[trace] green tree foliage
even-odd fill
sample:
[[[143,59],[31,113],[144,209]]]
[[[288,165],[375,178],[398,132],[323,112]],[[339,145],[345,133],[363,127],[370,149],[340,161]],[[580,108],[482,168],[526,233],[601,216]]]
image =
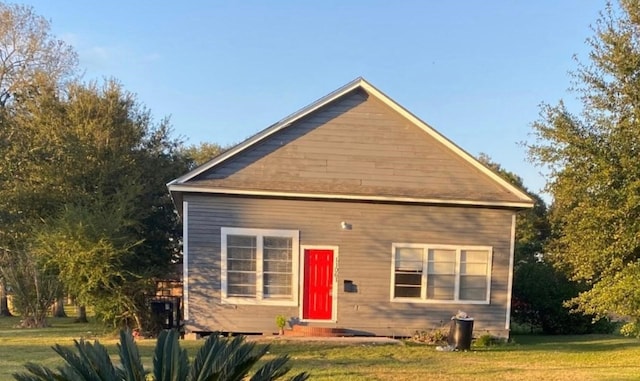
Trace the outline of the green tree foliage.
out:
[[[80,304],[95,306],[99,318],[115,324],[121,319],[132,318],[140,327],[140,307],[136,305],[137,292],[123,292],[125,285],[132,284],[131,291],[138,290],[144,297],[144,292],[152,290],[152,283],[123,267],[123,259],[132,254],[132,250],[139,242],[133,241],[134,237],[126,232],[127,222],[123,214],[127,204],[120,204],[116,201],[105,205],[67,205],[59,215],[46,221],[33,235],[31,252],[43,263],[42,269],[57,275],[58,279],[75,297]]]
[[[113,324],[141,324],[146,307],[144,293],[152,291],[152,278],[165,277],[171,263],[179,259],[179,233],[177,217],[164,184],[186,171],[188,162],[178,153],[182,143],[171,138],[168,120],[154,123],[149,111],[140,106],[133,95],[124,91],[116,81],[109,81],[103,85],[71,83],[62,91],[54,87],[41,87],[37,93],[14,102],[5,132],[13,137],[3,151],[6,161],[11,163],[5,170],[7,183],[1,192],[3,224],[5,228],[3,247],[10,249],[18,242],[29,242],[24,249],[38,256],[47,267],[41,270],[55,269],[70,293],[82,302],[91,303],[99,317]]]
[[[512,318],[518,323],[529,326],[533,329],[538,329],[547,334],[559,334],[601,332],[609,330],[610,326],[604,322],[596,325],[592,324],[592,316],[585,316],[571,313],[570,309],[563,305],[566,300],[576,297],[581,289],[579,284],[568,279],[566,275],[554,267],[545,257],[545,247],[551,233],[547,205],[541,197],[524,186],[522,178],[506,170],[490,159],[487,155],[481,154],[479,160],[514,185],[524,190],[534,201],[533,208],[520,211],[517,216],[514,255],[514,280],[512,294]]]
[[[8,127],[8,116],[13,113],[10,106],[14,104],[16,99],[28,97],[37,92],[41,86],[56,83],[61,83],[75,75],[77,66],[77,54],[70,46],[50,34],[50,24],[46,19],[34,13],[31,7],[0,2],[0,160],[1,164],[0,169],[0,199],[4,196],[3,192],[8,185],[8,179],[15,168],[21,165],[21,161],[10,161],[11,155],[7,156],[6,152],[17,147],[12,141],[16,136],[16,130]],[[4,203],[0,202],[0,255],[7,246],[1,243],[10,240],[21,240],[20,233],[11,218],[13,210],[6,208],[9,202]],[[0,277],[0,315],[10,315],[7,306],[5,278]],[[0,262],[0,268],[4,265]],[[11,221],[12,227],[8,226]]]
[[[288,356],[281,356],[265,362],[248,378],[249,373],[269,350],[268,346],[258,348],[254,343],[247,343],[241,335],[229,341],[216,335],[210,335],[190,364],[186,351],[180,347],[177,331],[162,331],[158,339],[153,359],[153,368],[151,372],[145,370],[137,347],[129,331],[121,331],[118,349],[120,360],[119,367],[113,364],[105,347],[98,342],[91,343],[83,340],[75,341],[76,351],[57,345],[53,349],[64,359],[65,364],[56,371],[41,365],[29,363],[25,366],[28,373],[13,374],[17,381],[80,381],[87,380],[121,381],[170,380],[174,381],[201,380],[238,381],[244,380],[265,381],[281,379],[291,369],[288,365]],[[301,373],[288,379],[292,381],[302,381],[308,379],[307,373]]]
[[[31,7],[0,3],[0,163],[0,269],[8,268],[0,273],[20,274],[16,259],[27,258],[36,273],[58,272],[69,292],[77,295],[79,300],[92,303],[96,312],[109,321],[139,320],[144,301],[143,295],[153,278],[166,276],[170,263],[179,260],[180,234],[177,217],[164,184],[188,170],[189,162],[180,152],[181,142],[171,138],[168,120],[154,122],[149,111],[115,81],[107,81],[104,85],[79,83],[74,79],[78,56],[71,47],[51,35],[49,22],[34,13]],[[84,262],[68,258],[93,258]],[[34,282],[21,282],[26,287]],[[26,290],[21,295],[34,295]]]
[[[228,147],[223,147],[215,143],[202,142],[197,145],[191,145],[183,149],[182,153],[187,160],[188,158],[189,162],[190,169],[192,169],[207,162],[222,153],[228,149]]]
[[[37,90],[39,81],[44,80],[57,82],[73,75],[76,69],[78,60],[77,55],[73,48],[50,34],[50,24],[46,19],[34,13],[33,8],[28,6],[0,3],[0,108],[5,107],[10,100]]]
[[[591,49],[588,62],[580,64],[574,73],[575,89],[582,104],[582,113],[571,114],[562,102],[555,106],[547,105],[542,106],[540,119],[532,125],[537,140],[529,145],[529,153],[534,162],[546,167],[549,172],[547,190],[553,196],[554,204],[550,214],[553,232],[549,247],[549,256],[575,280],[583,281],[588,288],[570,302],[577,310],[600,317],[614,315],[628,318],[627,332],[636,332],[640,318],[640,294],[634,291],[640,288],[640,274],[637,269],[640,258],[640,20],[640,2],[631,0],[621,0],[617,6],[609,3],[594,27],[594,36],[587,41]]]

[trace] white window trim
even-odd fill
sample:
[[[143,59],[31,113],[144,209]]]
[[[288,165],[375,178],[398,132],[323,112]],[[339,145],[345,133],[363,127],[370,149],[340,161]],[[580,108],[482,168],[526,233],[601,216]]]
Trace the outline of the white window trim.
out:
[[[300,253],[301,262],[300,271],[299,270],[301,280],[300,287],[304,291],[304,280],[305,258],[304,254],[305,250],[312,250],[316,249],[321,250],[333,250],[333,273],[332,296],[332,316],[330,320],[306,319],[303,318],[303,305],[302,300],[299,304],[299,314],[301,322],[337,322],[338,287],[338,268],[339,246],[323,245],[302,245]]]
[[[293,230],[263,229],[247,228],[233,228],[221,227],[221,304],[255,305],[294,306],[298,306],[299,295],[299,230]],[[268,236],[281,237],[288,237],[292,239],[292,298],[287,300],[275,300],[263,298],[263,277],[262,271],[263,267],[262,258],[262,240],[258,239],[257,246],[258,256],[256,266],[256,298],[229,297],[227,293],[228,280],[227,279],[227,235],[244,235],[260,237]]]
[[[391,267],[390,302],[411,303],[440,304],[490,304],[491,292],[492,266],[493,248],[490,246],[449,245],[425,244],[397,243],[392,243]],[[456,262],[454,294],[454,300],[442,300],[426,299],[426,282],[428,261],[423,258],[423,264],[421,294],[421,298],[394,297],[395,289],[395,276],[396,248],[422,248],[426,254],[431,249],[456,250]],[[461,251],[466,250],[484,250],[488,251],[487,284],[487,292],[485,300],[463,300],[459,299],[460,278],[460,261]]]

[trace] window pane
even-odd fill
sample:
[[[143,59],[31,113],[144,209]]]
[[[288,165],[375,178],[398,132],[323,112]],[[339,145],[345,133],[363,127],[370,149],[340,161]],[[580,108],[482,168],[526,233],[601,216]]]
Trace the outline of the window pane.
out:
[[[487,265],[483,263],[482,264],[462,263],[461,264],[461,275],[486,275],[487,271]]]
[[[254,272],[234,272],[228,271],[227,276],[228,281],[227,290],[227,295],[237,297],[255,297],[256,289],[256,278]]]
[[[258,239],[254,236],[238,235],[227,235],[227,295],[231,297],[245,297],[256,298],[256,261],[257,251],[256,244]]]
[[[422,277],[422,273],[408,273],[396,272],[395,277],[396,285],[413,286],[421,286]]]
[[[465,250],[461,252],[461,262],[476,263],[487,263],[488,256],[488,252],[485,250],[480,251],[478,250]]]
[[[229,272],[228,277],[228,281],[230,284],[247,285],[256,285],[256,280],[255,273],[249,272]]]
[[[239,297],[254,298],[256,297],[255,292],[255,286],[239,285],[228,285],[227,290],[227,295],[230,297]]]
[[[455,262],[429,262],[428,267],[428,274],[455,274]]]
[[[288,237],[264,237],[264,239],[263,243],[265,248],[276,248],[291,249],[292,243],[292,238]]]
[[[455,275],[429,275],[427,279],[427,299],[446,300],[454,300],[455,282]]]
[[[227,247],[245,247],[256,248],[256,236],[231,235],[227,235]]]
[[[263,293],[265,298],[276,298],[289,299],[293,296],[292,289],[292,238],[288,237],[263,237]]]
[[[420,298],[421,294],[422,274],[421,272],[407,272],[397,271],[395,274],[395,286],[394,297],[413,297]]]
[[[227,257],[234,259],[241,259],[256,260],[256,248],[247,248],[227,246]]]
[[[263,278],[264,286],[263,290],[265,297],[292,297],[292,277],[291,273],[283,274],[265,273]]]
[[[227,238],[227,265],[229,270],[234,270],[255,271],[256,267],[256,257],[257,253],[256,244],[256,237],[248,236],[229,235]]]
[[[422,271],[423,267],[423,248],[396,248],[396,270],[411,271]]]
[[[264,296],[265,298],[274,299],[282,299],[287,300],[291,299],[291,286],[272,286],[266,287],[265,285]]]
[[[289,262],[275,261],[265,261],[264,264],[264,271],[267,272],[292,273],[292,264],[289,260]]]
[[[397,285],[396,286],[394,290],[394,297],[397,298],[401,297],[406,298],[420,298],[421,294],[421,287],[413,287]]]
[[[456,250],[434,249],[430,249],[429,252],[429,261],[440,262],[454,262],[455,264],[456,258]]]
[[[428,266],[427,289],[427,299],[444,300],[454,300],[455,284],[456,258],[456,251],[445,249],[430,249],[428,255]]]
[[[455,274],[456,262],[456,254],[455,250],[431,249],[433,250],[429,250],[428,257],[428,274]]]
[[[291,261],[292,250],[290,249],[272,249],[264,247],[264,259],[267,260],[272,260]]]
[[[486,276],[460,276],[460,300],[486,300],[487,290],[487,280]]]
[[[485,250],[463,250],[461,254],[460,299],[463,300],[473,300],[482,301],[486,300],[487,294],[488,264],[489,252]]]
[[[246,260],[241,260],[227,259],[227,271],[249,271],[256,272],[256,261]]]

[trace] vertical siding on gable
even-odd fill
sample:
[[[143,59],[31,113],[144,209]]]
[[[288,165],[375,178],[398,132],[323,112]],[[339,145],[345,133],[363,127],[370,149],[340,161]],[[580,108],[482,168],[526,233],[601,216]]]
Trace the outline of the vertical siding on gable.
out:
[[[476,330],[504,334],[504,324],[506,316],[511,222],[513,211],[495,209],[297,200],[260,199],[187,194],[184,199],[189,202],[189,293],[190,319],[187,323],[187,330],[196,331],[276,332],[274,316],[283,314],[289,317],[299,317],[299,309],[295,307],[228,305],[220,304],[220,227],[234,227],[300,230],[300,245],[323,245],[338,246],[340,251],[338,271],[337,323],[328,325],[382,335],[411,335],[417,330],[436,327],[446,322],[460,309],[476,318]],[[490,305],[400,303],[390,301],[391,259],[391,243],[414,243],[493,246],[491,297]],[[343,283],[346,278],[357,285],[357,293],[344,293]],[[352,224],[352,230],[343,230],[339,227],[342,220]]]

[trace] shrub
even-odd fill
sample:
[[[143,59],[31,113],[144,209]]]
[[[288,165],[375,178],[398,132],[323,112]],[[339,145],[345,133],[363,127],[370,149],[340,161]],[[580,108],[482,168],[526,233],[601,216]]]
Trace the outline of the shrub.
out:
[[[25,366],[29,373],[13,374],[14,378],[19,381],[87,381],[91,380],[118,381],[170,380],[175,381],[200,380],[244,380],[252,367],[267,353],[269,347],[256,348],[254,343],[247,343],[241,335],[229,341],[215,334],[210,335],[195,357],[194,361],[190,363],[185,349],[180,348],[177,331],[161,331],[158,338],[153,359],[153,371],[144,370],[137,346],[130,331],[121,331],[118,349],[120,357],[120,366],[114,366],[105,347],[97,341],[91,343],[84,340],[75,341],[76,353],[70,349],[57,345],[53,349],[65,360],[66,364],[58,368],[56,372],[44,366],[28,362]],[[285,355],[266,362],[261,366],[249,380],[254,381],[266,381],[279,379],[289,371],[287,364],[289,358]],[[301,381],[309,378],[305,372],[291,377],[291,381]]]
[[[413,336],[414,341],[432,345],[442,345],[447,344],[449,329],[441,328],[436,329],[420,331],[416,331]]]
[[[279,330],[283,330],[285,328],[287,321],[286,317],[283,315],[279,315],[277,316],[276,317],[276,324]]]
[[[494,346],[502,345],[506,343],[504,339],[490,335],[491,334],[485,334],[478,337],[474,340],[474,346],[479,347],[485,347],[483,348]]]

